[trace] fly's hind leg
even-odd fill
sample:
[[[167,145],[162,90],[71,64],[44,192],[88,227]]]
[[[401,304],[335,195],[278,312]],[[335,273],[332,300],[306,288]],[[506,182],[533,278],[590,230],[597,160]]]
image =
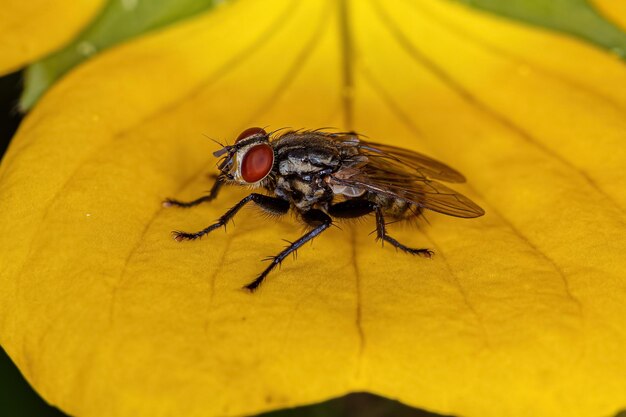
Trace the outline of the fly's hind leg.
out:
[[[376,223],[377,239],[381,239],[391,244],[396,248],[410,254],[423,256],[424,257],[429,258],[433,255],[433,251],[429,249],[422,248],[418,249],[408,247],[402,244],[392,237],[387,234],[386,229],[386,225],[382,210],[378,205],[375,209],[376,215]]]
[[[430,258],[434,253],[429,249],[418,249],[410,248],[402,244],[386,233],[386,225],[382,210],[377,204],[365,199],[353,199],[331,205],[328,211],[331,216],[342,218],[357,218],[368,214],[374,211],[376,215],[376,225],[377,239],[385,241],[391,244],[396,248],[410,254],[417,255]]]
[[[320,210],[313,209],[302,214],[302,220],[310,226],[314,228],[288,246],[277,255],[267,259],[271,261],[269,266],[253,281],[243,287],[251,292],[256,290],[270,272],[284,260],[284,259],[303,245],[317,236],[332,225],[332,219],[325,213]]]

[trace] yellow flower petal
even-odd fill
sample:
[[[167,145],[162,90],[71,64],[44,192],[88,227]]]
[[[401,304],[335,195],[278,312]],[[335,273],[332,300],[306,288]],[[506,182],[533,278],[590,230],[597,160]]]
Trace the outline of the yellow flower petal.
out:
[[[79,1],[63,0],[52,1],[48,0],[25,1],[15,0],[10,0],[2,3],[2,12],[0,16],[0,74],[16,70],[28,63],[58,48],[73,38],[93,16],[97,13],[105,0],[83,0]]]
[[[622,2],[618,2],[609,0],[593,0],[592,2],[599,10],[605,17],[619,25],[622,29],[626,28],[626,3]],[[626,50],[621,53],[626,54]]]
[[[0,168],[0,333],[2,344],[43,397],[75,416],[235,416],[317,401],[352,391],[366,390],[439,412],[471,416],[604,416],[626,406],[626,289],[625,100],[626,67],[599,50],[546,32],[535,32],[443,2],[349,2],[347,25],[341,25],[341,2],[325,1],[240,1],[220,10],[107,53],[73,72],[53,89],[25,121]],[[247,193],[244,189],[229,188],[215,202],[190,210],[162,209],[159,202],[165,197],[194,198],[210,187],[214,145],[200,134],[229,140],[248,125],[355,128],[376,140],[427,152],[463,171],[470,185],[458,188],[484,206],[488,215],[471,221],[430,214],[428,227],[392,228],[400,241],[437,250],[431,262],[378,246],[368,234],[372,222],[330,230],[289,260],[253,296],[240,290],[263,266],[258,260],[281,250],[281,238],[294,239],[302,229],[292,220],[266,221],[249,210],[236,217],[237,225],[198,242],[179,244],[168,237],[171,229],[195,230],[206,226]],[[614,85],[607,89],[600,73]]]

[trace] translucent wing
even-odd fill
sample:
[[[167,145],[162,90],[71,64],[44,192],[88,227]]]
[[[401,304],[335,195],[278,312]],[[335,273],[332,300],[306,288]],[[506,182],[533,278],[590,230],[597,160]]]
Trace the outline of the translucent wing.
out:
[[[408,169],[415,171],[423,177],[455,183],[460,183],[465,182],[465,177],[459,172],[445,164],[420,153],[398,147],[372,142],[365,141],[359,138],[357,146],[362,154],[368,157],[371,161],[383,160],[393,165],[397,165],[397,169]]]
[[[331,177],[331,181],[336,184],[363,189],[373,192],[402,199],[424,208],[444,214],[464,218],[478,217],[484,215],[484,210],[465,196],[435,181],[416,176],[411,177],[401,173],[378,170],[369,164],[359,170],[352,170],[348,176],[340,171]]]
[[[464,218],[478,217],[484,215],[484,210],[465,196],[453,190],[434,180],[439,180],[451,182],[464,182],[465,178],[457,171],[440,162],[421,154],[400,148],[364,141],[353,136],[345,135],[343,140],[357,146],[359,150],[359,154],[367,157],[367,162],[359,166],[339,171],[331,176],[331,181],[336,184],[363,189],[373,192],[409,201],[418,206],[444,214]]]

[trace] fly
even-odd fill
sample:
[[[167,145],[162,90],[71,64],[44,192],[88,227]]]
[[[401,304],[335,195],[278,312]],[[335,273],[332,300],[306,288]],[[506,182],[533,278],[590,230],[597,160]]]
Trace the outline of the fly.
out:
[[[389,235],[386,229],[386,219],[406,220],[420,216],[425,209],[456,217],[471,218],[482,216],[485,211],[469,199],[438,182],[459,183],[466,182],[463,175],[445,164],[422,154],[398,147],[367,141],[355,132],[333,133],[321,130],[275,132],[267,133],[263,128],[253,127],[241,132],[233,145],[225,146],[213,155],[222,158],[218,164],[219,174],[209,194],[189,202],[167,199],[163,206],[191,207],[215,199],[224,184],[236,184],[265,190],[268,194],[252,193],[233,206],[213,224],[197,232],[173,231],[173,237],[178,241],[195,240],[228,223],[249,201],[271,215],[284,215],[290,210],[295,212],[299,220],[307,226],[307,232],[275,256],[268,258],[271,264],[244,288],[250,291],[257,289],[271,271],[289,255],[330,227],[336,219],[356,218],[374,214],[376,222],[376,239],[384,241],[409,254],[431,258],[433,252],[429,249],[407,247]]]

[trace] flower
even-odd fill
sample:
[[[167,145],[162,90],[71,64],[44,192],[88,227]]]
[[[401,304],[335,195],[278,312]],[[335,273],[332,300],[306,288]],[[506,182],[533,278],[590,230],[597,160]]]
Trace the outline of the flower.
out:
[[[626,404],[626,304],[625,138],[626,66],[611,55],[570,39],[522,27],[445,2],[319,1],[241,1],[107,52],[73,71],[47,94],[23,123],[0,168],[0,341],[31,383],[48,400],[75,416],[236,416],[318,401],[352,391],[369,391],[432,410],[466,416],[595,416],[611,414]],[[288,218],[273,222],[256,218],[253,211],[243,212],[226,234],[217,232],[198,242],[180,244],[169,237],[170,229],[201,229],[245,195],[246,190],[230,188],[211,204],[182,212],[159,205],[165,197],[195,198],[211,185],[205,174],[214,171],[213,144],[200,134],[228,140],[250,125],[354,128],[375,140],[426,152],[462,171],[470,181],[461,191],[484,207],[488,215],[475,221],[428,215],[429,225],[392,229],[398,240],[437,251],[432,261],[410,257],[378,245],[368,235],[374,224],[330,230],[299,252],[298,262],[289,260],[253,295],[239,290],[262,266],[257,260],[280,250],[282,238],[296,238],[301,228]]]
[[[0,73],[13,71],[51,52],[71,39],[101,8],[104,0],[83,0],[78,2],[66,0],[53,1],[37,1],[19,2],[15,1],[3,3],[3,12],[0,18]]]

